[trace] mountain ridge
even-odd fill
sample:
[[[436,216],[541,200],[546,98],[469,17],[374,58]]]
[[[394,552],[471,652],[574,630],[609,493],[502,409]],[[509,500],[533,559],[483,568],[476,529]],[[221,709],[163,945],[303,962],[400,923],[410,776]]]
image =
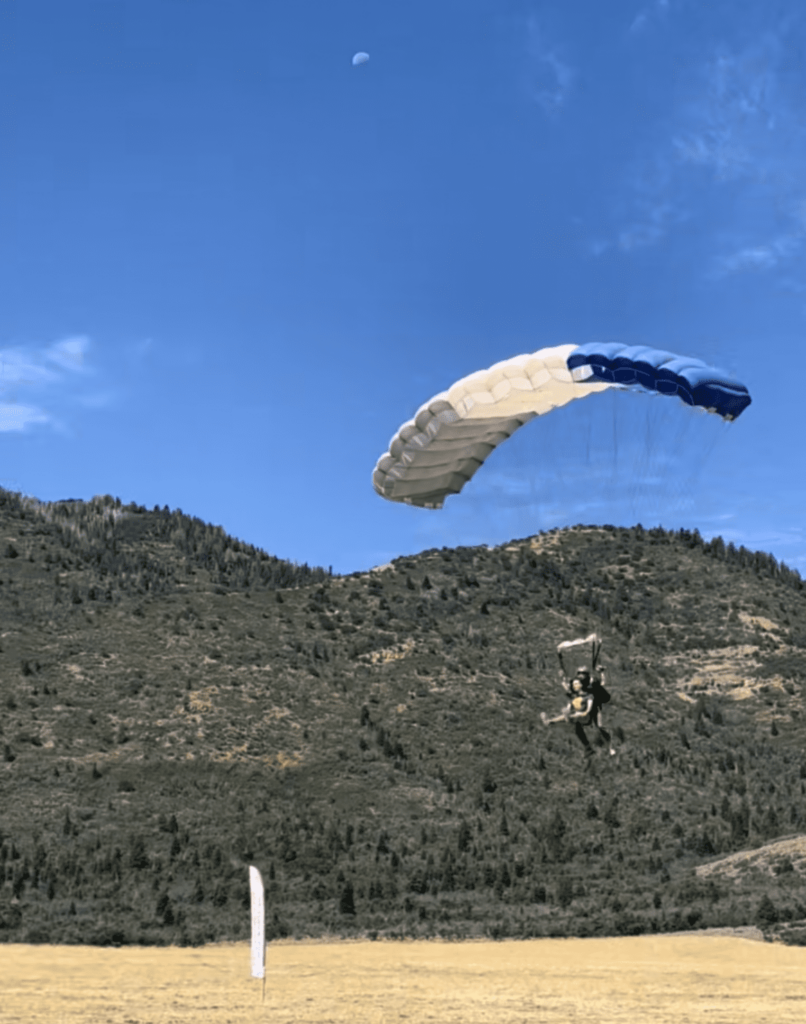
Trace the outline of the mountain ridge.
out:
[[[806,595],[801,577],[772,558],[690,533],[578,525],[495,547],[431,549],[349,577],[285,562],[181,512],[122,505],[111,497],[50,505],[0,492],[0,726],[0,859],[0,940],[26,941],[191,943],[246,936],[248,897],[245,864],[258,863],[267,879],[269,935],[476,935],[620,934],[702,927],[759,927],[794,942],[806,927],[801,861],[779,874],[730,880],[697,874],[708,860],[806,829],[803,696],[806,677]],[[572,731],[541,726],[539,712],[556,712],[565,699],[559,685],[556,643],[597,630],[602,636],[613,700],[605,712],[619,752],[615,759],[599,748],[589,774]]]

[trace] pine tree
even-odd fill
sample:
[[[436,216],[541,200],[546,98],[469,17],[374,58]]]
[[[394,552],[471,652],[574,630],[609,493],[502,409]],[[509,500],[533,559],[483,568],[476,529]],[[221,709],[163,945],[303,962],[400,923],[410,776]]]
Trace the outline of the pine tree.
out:
[[[354,889],[351,881],[347,880],[341,892],[339,903],[339,909],[342,914],[354,915],[356,913],[354,901]]]

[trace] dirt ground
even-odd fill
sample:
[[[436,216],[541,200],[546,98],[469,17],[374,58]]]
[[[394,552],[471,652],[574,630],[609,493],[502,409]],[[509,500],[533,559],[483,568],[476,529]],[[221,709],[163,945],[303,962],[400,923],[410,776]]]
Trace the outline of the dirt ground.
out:
[[[108,948],[0,945],[0,1021],[9,1024],[241,1024],[260,1021],[290,1024],[390,1024],[434,1021],[443,1024],[564,1024],[584,1020],[585,1024],[683,1024],[706,1021],[711,1024],[799,1024],[806,1020],[806,949],[767,944],[744,937],[712,935],[453,943],[441,942],[285,942],[268,947],[265,1001],[261,1002],[261,981],[249,977],[250,950],[247,943],[215,945],[199,949]]]

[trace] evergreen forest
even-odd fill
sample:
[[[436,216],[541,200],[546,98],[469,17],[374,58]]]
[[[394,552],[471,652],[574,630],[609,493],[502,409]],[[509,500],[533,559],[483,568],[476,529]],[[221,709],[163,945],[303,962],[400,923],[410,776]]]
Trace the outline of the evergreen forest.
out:
[[[806,594],[802,578],[770,556],[686,531],[579,525],[489,547],[433,549],[348,577],[281,560],[179,510],[125,506],[113,497],[46,503],[0,490],[0,942],[193,945],[249,937],[248,865],[258,865],[266,882],[268,938],[342,936],[370,938],[600,936],[755,926],[770,940],[806,944]],[[556,644],[597,632],[612,700],[604,709],[616,755],[598,742],[589,765],[570,726],[540,721],[563,707]]]

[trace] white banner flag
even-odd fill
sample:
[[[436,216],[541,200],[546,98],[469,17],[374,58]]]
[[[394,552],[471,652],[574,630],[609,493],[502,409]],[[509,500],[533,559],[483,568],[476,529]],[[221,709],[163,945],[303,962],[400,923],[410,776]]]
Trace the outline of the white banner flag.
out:
[[[258,978],[264,978],[265,974],[265,909],[264,886],[260,871],[254,866],[249,867],[251,899],[251,976]]]

